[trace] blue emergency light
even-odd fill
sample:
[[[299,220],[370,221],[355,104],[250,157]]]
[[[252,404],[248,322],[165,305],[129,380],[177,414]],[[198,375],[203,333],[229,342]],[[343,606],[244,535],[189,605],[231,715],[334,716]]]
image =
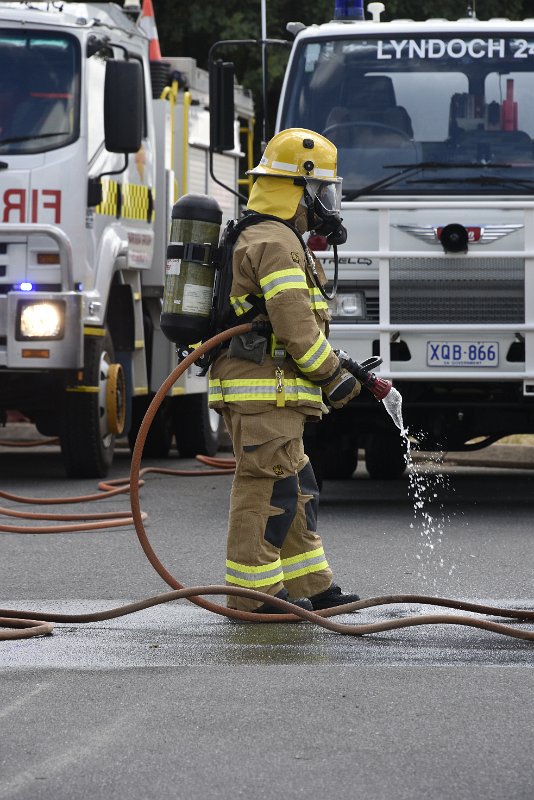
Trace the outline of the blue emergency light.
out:
[[[19,287],[18,287],[20,291],[29,292],[33,290],[33,284],[30,282],[24,281],[20,283]]]
[[[346,21],[353,20],[362,21],[365,19],[363,5],[363,0],[335,0],[334,20]]]

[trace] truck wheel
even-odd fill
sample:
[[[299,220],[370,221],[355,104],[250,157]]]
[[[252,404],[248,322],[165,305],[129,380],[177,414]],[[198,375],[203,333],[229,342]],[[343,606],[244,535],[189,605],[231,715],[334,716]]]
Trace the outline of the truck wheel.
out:
[[[319,489],[322,488],[323,480],[342,480],[351,478],[357,466],[358,460],[358,451],[357,446],[341,446],[338,438],[327,441],[325,436],[317,435],[318,423],[309,423],[305,425],[304,438],[304,449],[310,460]]]
[[[323,470],[324,464],[320,457],[319,444],[317,434],[317,423],[306,423],[304,427],[304,432],[303,441],[305,453],[308,457],[314,473],[318,488],[321,490],[323,485]]]
[[[143,458],[167,458],[171,449],[173,437],[173,421],[171,413],[170,398],[165,398],[157,411],[147,434],[143,451]],[[144,396],[134,398],[132,410],[132,422],[128,437],[130,448],[133,451],[141,423],[155,393]]]
[[[207,393],[194,394],[181,396],[172,398],[172,416],[177,447],[181,457],[190,458],[198,454],[213,456],[217,452],[219,443],[219,431],[220,415],[208,408],[208,398]]]
[[[60,440],[63,459],[67,476],[75,478],[98,478],[106,476],[113,460],[116,435],[121,433],[124,421],[125,386],[121,366],[114,363],[114,354],[111,336],[107,333],[102,337],[86,337],[84,345],[84,384],[79,391],[66,391],[65,413]]]
[[[371,478],[389,480],[401,478],[406,469],[406,445],[404,440],[400,435],[397,429],[391,430],[376,431],[368,436],[365,452],[365,464]]]
[[[343,480],[351,478],[357,466],[358,460],[358,452],[356,448],[340,448],[331,443],[327,445],[323,444],[318,455],[322,459],[323,465],[322,473],[325,480]]]

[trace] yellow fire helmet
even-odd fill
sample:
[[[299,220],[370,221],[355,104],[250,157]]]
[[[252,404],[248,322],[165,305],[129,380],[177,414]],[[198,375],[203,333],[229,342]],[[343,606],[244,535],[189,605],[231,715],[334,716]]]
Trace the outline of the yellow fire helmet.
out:
[[[337,148],[332,142],[320,134],[310,130],[299,128],[291,128],[282,131],[277,134],[268,142],[259,164],[247,173],[258,176],[265,176],[312,179],[333,183],[341,182],[341,178],[337,178]]]

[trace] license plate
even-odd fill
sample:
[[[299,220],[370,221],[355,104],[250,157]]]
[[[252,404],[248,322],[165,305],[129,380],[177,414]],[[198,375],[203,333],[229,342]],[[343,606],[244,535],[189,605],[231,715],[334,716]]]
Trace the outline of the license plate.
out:
[[[499,343],[495,341],[427,341],[427,366],[432,367],[478,367],[491,368],[499,366]]]

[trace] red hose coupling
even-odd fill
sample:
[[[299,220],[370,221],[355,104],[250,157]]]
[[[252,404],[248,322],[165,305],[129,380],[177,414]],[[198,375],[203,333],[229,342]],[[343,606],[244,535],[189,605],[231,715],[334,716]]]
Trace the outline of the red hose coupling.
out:
[[[364,381],[364,384],[377,400],[380,401],[384,399],[390,391],[392,387],[392,382],[386,379],[377,377],[374,373],[369,373],[368,379]]]

